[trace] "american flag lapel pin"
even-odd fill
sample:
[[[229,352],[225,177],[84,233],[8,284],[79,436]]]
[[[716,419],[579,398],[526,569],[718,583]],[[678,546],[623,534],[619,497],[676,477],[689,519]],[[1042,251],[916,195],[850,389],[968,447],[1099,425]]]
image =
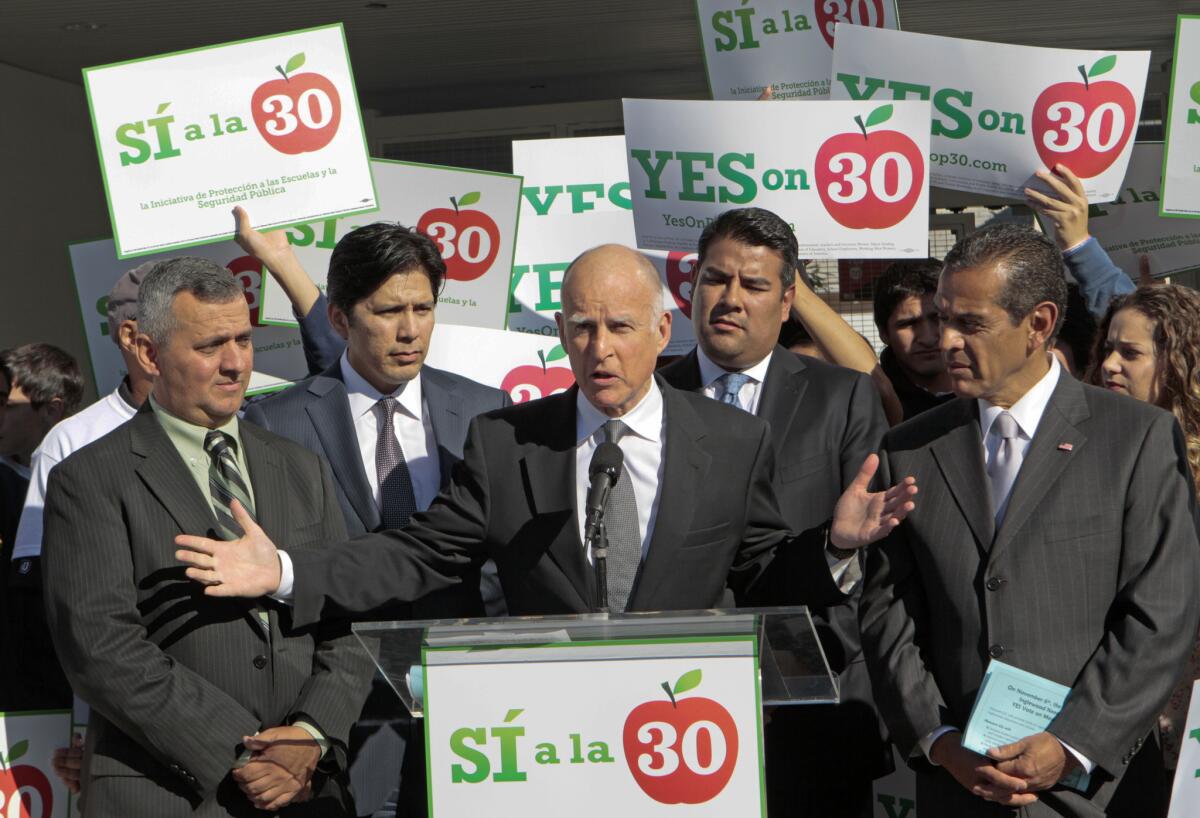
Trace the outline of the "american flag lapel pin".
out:
[[[1068,442],[1058,443],[1057,449],[1061,451],[1068,452],[1073,451],[1073,444]]]

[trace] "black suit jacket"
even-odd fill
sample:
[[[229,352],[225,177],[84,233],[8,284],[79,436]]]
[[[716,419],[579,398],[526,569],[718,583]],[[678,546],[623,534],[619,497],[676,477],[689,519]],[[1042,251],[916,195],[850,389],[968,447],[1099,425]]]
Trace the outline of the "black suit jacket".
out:
[[[1173,416],[1153,406],[1082,384],[1063,371],[1026,454],[999,531],[993,523],[975,400],[958,399],[890,430],[884,441],[884,473],[915,475],[922,492],[917,508],[886,541],[871,551],[860,613],[864,648],[880,708],[900,753],[921,760],[918,741],[942,725],[964,728],[986,666],[992,657],[1073,688],[1049,731],[1099,765],[1087,795],[1057,787],[1025,811],[1035,815],[1101,816],[1120,778],[1143,745],[1193,646],[1200,612],[1200,552],[1193,515],[1193,489],[1182,436]],[[969,794],[941,771],[918,764],[918,808],[923,818],[997,815],[996,807]]]
[[[243,736],[303,718],[316,724],[333,743],[334,751],[323,763],[343,764],[346,738],[366,695],[373,664],[343,622],[299,627],[286,607],[260,600],[223,600],[205,596],[174,558],[174,537],[181,533],[214,536],[214,513],[148,403],[131,421],[65,459],[51,473],[47,494],[43,561],[47,617],[59,657],[73,688],[92,708],[84,761],[84,816],[260,816],[229,778]],[[239,426],[260,525],[300,555],[344,538],[345,529],[328,470],[315,455],[293,443],[244,422]],[[355,815],[335,778],[317,781],[317,800],[283,810],[286,815]],[[271,627],[268,639],[254,606],[268,606]]]
[[[776,490],[783,515],[792,530],[807,530],[830,519],[840,494],[854,478],[867,455],[876,452],[887,426],[878,394],[867,375],[776,347],[770,359],[757,414],[768,423],[777,462]],[[843,602],[832,607],[814,607],[811,612],[831,668],[838,674],[842,704],[835,708],[794,707],[778,709],[773,715],[766,734],[769,786],[790,782],[826,784],[851,778],[869,780],[891,771],[891,755],[874,708],[869,675],[863,662],[857,617],[861,583]],[[698,392],[703,388],[696,349],[660,371],[666,381],[677,388]]]
[[[300,382],[277,395],[248,407],[246,418],[315,452],[330,464],[349,537],[355,537],[380,530],[382,521],[363,465],[340,364],[338,360],[323,373]],[[436,442],[442,490],[449,484],[454,465],[461,460],[469,422],[475,415],[512,404],[506,393],[432,367],[421,368],[422,393]],[[417,601],[409,611],[403,606],[390,604],[372,614],[378,619],[482,616],[484,611],[478,578],[465,577],[462,583]]]
[[[310,623],[348,611],[363,611],[392,598],[411,599],[458,582],[461,574],[490,557],[495,560],[510,613],[517,615],[571,614],[595,610],[597,593],[579,536],[575,506],[576,388],[565,393],[481,415],[471,422],[467,445],[449,486],[428,511],[415,515],[407,529],[368,535],[319,554],[304,551],[294,556],[296,621]],[[765,424],[722,404],[663,385],[666,442],[664,482],[652,539],[629,603],[630,611],[700,609],[719,605],[727,585],[747,597],[823,604],[843,598],[831,578],[824,555],[824,529],[791,536],[778,508],[773,487],[774,459]]]

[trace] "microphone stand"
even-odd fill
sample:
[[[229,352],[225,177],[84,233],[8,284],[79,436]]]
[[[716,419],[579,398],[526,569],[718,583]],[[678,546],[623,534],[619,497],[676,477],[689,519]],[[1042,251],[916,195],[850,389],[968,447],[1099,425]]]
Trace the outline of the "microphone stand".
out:
[[[609,613],[606,563],[608,543],[602,508],[595,513],[595,518],[588,527],[591,534],[588,544],[591,549],[596,577],[598,612],[605,614]]]

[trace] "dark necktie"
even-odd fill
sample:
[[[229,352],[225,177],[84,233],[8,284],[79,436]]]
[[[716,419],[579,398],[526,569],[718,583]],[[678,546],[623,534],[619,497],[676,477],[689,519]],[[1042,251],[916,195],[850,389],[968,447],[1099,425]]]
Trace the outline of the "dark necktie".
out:
[[[237,499],[252,518],[256,515],[247,484],[238,466],[232,438],[221,431],[211,430],[205,436],[204,449],[210,455],[209,476],[209,486],[214,512],[223,535],[229,540],[239,539],[244,533],[232,516],[231,501]]]
[[[399,441],[394,429],[394,414],[398,403],[395,398],[387,397],[377,402],[373,408],[377,421],[378,433],[375,459],[380,492],[381,518],[384,529],[396,529],[404,527],[417,509],[411,476]]]
[[[605,507],[604,519],[608,545],[607,574],[610,611],[620,612],[625,610],[636,579],[642,556],[642,547],[636,498],[628,467],[623,465],[620,477],[609,493]],[[609,420],[604,425],[604,434],[607,441],[617,443],[627,427],[621,420]]]

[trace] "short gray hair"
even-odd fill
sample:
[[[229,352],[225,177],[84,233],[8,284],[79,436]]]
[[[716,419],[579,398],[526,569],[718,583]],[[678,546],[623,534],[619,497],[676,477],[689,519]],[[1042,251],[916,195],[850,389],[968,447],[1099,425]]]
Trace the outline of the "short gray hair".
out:
[[[138,291],[137,314],[138,329],[158,345],[165,344],[176,327],[173,306],[175,295],[186,291],[204,303],[225,303],[244,296],[243,287],[226,268],[210,260],[197,257],[178,257],[163,262],[150,271],[142,281]]]

